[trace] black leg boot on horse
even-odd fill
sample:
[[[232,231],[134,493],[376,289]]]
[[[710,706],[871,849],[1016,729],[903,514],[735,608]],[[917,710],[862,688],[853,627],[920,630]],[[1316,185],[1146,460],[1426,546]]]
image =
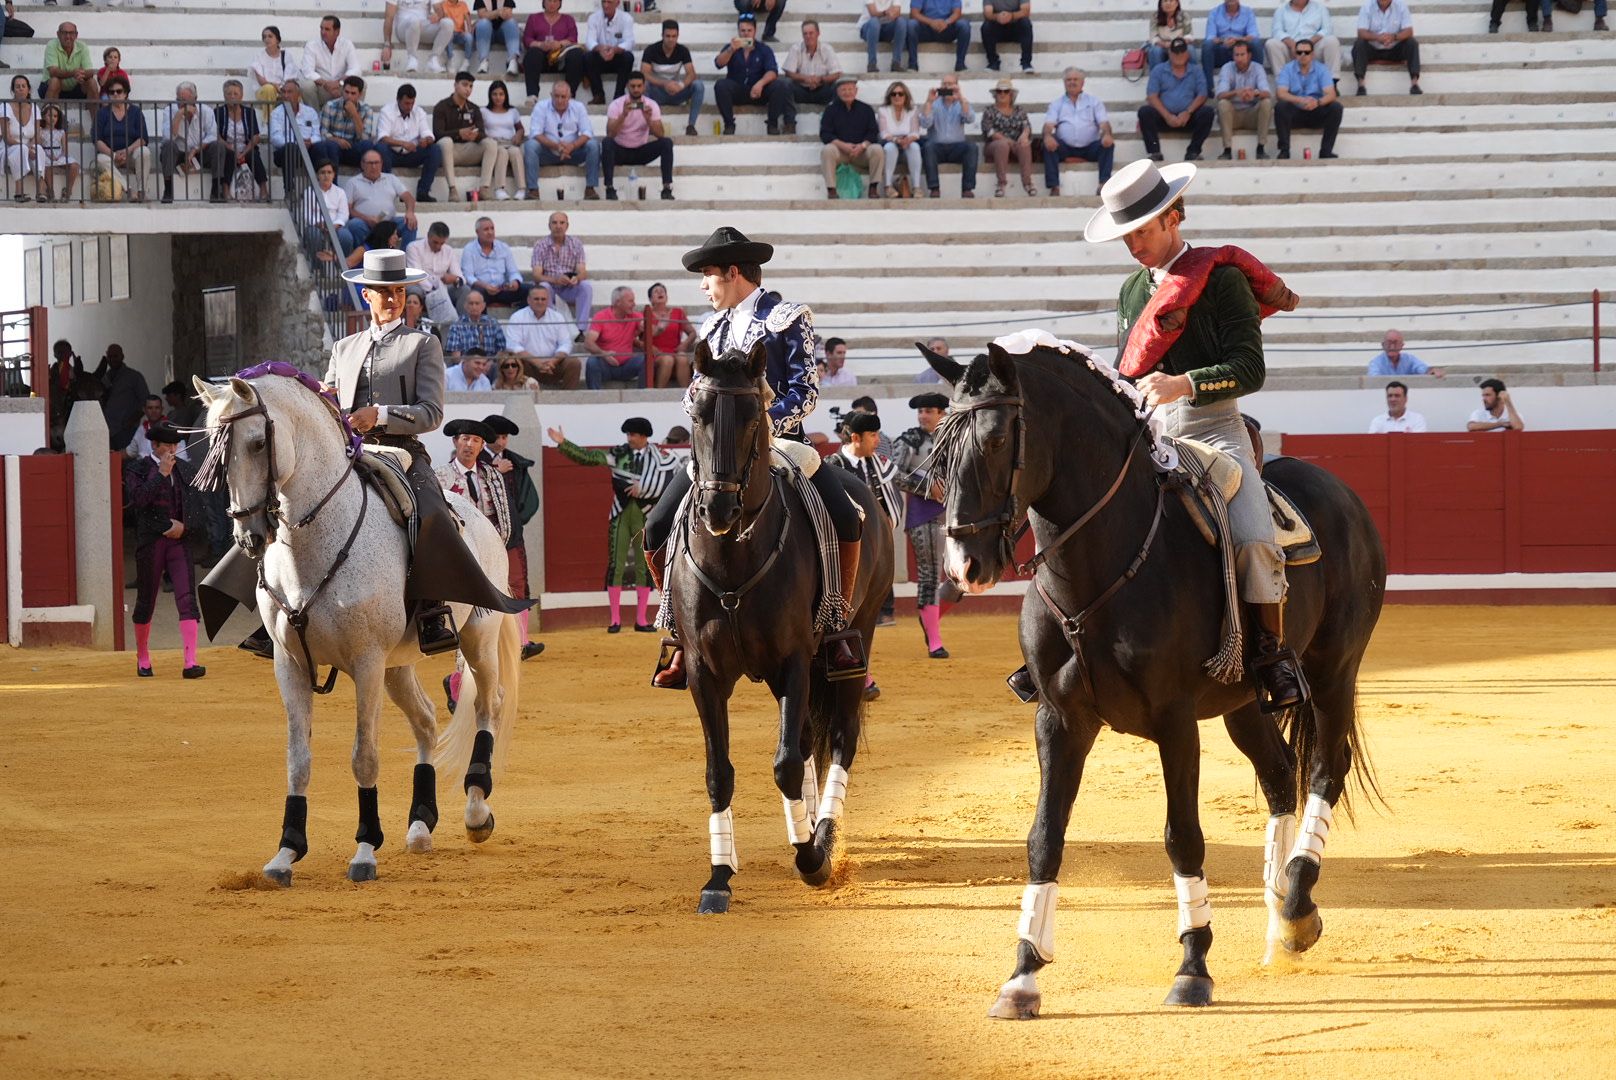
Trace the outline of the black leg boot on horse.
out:
[[[1309,699],[1308,687],[1294,650],[1284,645],[1283,622],[1283,604],[1248,604],[1253,614],[1254,631],[1247,659],[1248,673],[1257,692],[1257,704],[1263,713],[1281,712],[1301,706]]]

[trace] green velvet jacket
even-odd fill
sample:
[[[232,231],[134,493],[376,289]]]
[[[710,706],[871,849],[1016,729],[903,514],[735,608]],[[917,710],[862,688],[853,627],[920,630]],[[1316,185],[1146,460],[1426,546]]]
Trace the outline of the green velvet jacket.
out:
[[[1169,374],[1189,376],[1193,387],[1192,404],[1201,405],[1254,393],[1262,387],[1266,376],[1259,307],[1246,276],[1234,266],[1215,267],[1199,300],[1191,307],[1183,332],[1157,368]],[[1152,295],[1149,270],[1143,267],[1126,279],[1120,291],[1118,307],[1118,356],[1122,352],[1130,330]]]

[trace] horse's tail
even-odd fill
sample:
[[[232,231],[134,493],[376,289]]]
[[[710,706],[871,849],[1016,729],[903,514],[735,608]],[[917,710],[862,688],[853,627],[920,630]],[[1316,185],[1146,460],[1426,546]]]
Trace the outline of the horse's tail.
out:
[[[818,774],[822,779],[826,774],[835,741],[837,724],[843,722],[841,693],[850,685],[857,685],[860,690],[857,700],[857,715],[861,722],[865,708],[862,680],[832,682],[825,678],[822,670],[816,669],[810,672],[808,713],[806,727],[807,753],[814,761]],[[862,731],[862,722],[857,729]]]
[[[1356,822],[1352,798],[1355,790],[1368,796],[1373,803],[1385,805],[1355,708],[1348,717],[1327,717],[1327,722],[1345,725],[1346,748],[1350,756],[1350,769],[1335,807],[1345,812],[1349,821]],[[1323,748],[1319,733],[1317,714],[1311,700],[1287,714],[1289,744],[1296,757],[1297,806],[1302,806],[1308,797],[1315,764]]]
[[[517,616],[485,611],[477,617],[499,619],[497,647],[500,685],[503,691],[500,710],[494,721],[495,745],[491,764],[495,775],[502,774],[518,709],[522,639]],[[475,677],[469,665],[462,670],[459,700],[465,707],[457,708],[447,725],[439,732],[432,759],[439,776],[457,785],[470,762],[477,730],[476,711],[471,705],[476,693]]]

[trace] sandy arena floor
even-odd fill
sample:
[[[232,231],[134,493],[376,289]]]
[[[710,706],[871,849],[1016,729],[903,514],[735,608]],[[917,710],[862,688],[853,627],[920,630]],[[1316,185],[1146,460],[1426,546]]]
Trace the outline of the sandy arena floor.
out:
[[[1032,710],[1013,704],[1000,681],[1016,655],[1011,618],[962,616],[944,624],[953,661],[925,660],[913,621],[879,637],[875,659],[884,697],[872,707],[849,795],[849,883],[812,893],[793,878],[771,767],[775,721],[762,687],[744,687],[734,723],[740,873],[731,915],[698,920],[693,907],[707,868],[700,731],[689,699],[645,686],[654,637],[577,631],[549,635],[546,655],[526,665],[522,718],[495,796],[497,835],[475,850],[460,827],[460,801],[446,794],[434,854],[402,852],[411,745],[404,719],[389,709],[383,729],[381,880],[359,887],[343,878],[355,825],[350,684],[317,707],[309,853],[290,892],[250,886],[276,844],[284,786],[284,721],[268,666],[227,650],[210,650],[205,682],[181,683],[177,653],[158,653],[159,679],[135,680],[132,655],[8,651],[0,656],[0,801],[7,819],[0,871],[0,1076],[21,1077],[1120,1077],[1124,1076],[1609,1077],[1616,1044],[1616,616],[1609,608],[1388,608],[1361,686],[1367,734],[1390,807],[1332,835],[1319,892],[1326,934],[1314,951],[1283,973],[1259,966],[1265,918],[1258,887],[1264,820],[1250,770],[1216,722],[1204,725],[1203,808],[1217,937],[1211,958],[1218,1004],[1200,1013],[1160,1007],[1177,961],[1172,886],[1160,839],[1164,805],[1154,747],[1110,733],[1100,738],[1069,831],[1055,963],[1043,976],[1045,1019],[1021,1025],[984,1019],[1010,965],[1037,770],[1030,744]],[[435,697],[443,661],[422,666]]]

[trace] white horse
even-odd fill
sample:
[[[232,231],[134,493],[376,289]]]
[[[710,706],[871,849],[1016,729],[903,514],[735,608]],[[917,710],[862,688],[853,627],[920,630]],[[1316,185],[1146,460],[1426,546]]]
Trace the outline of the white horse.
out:
[[[437,818],[436,767],[467,768],[465,826],[472,842],[484,842],[493,832],[494,818],[488,804],[497,750],[501,766],[517,706],[520,635],[515,616],[453,604],[470,683],[462,685],[461,707],[440,737],[434,707],[416,677],[415,666],[422,658],[406,604],[407,539],[377,498],[353,473],[348,430],[332,404],[290,369],[218,386],[195,380],[215,440],[221,440],[235,542],[260,562],[258,610],[275,644],[275,671],[288,719],[288,789],[280,848],[262,872],[282,887],[291,885],[293,864],[306,853],[307,791],[310,779],[310,723],[317,668],[328,665],[349,675],[355,684],[357,720],[352,765],[359,792],[359,829],[347,876],[354,881],[374,880],[382,836],[377,807],[377,732],[383,692],[408,716],[418,747],[406,845],[410,852],[428,852]],[[493,583],[504,583],[509,563],[497,530],[470,503],[452,494],[449,501],[465,524],[465,540]]]

